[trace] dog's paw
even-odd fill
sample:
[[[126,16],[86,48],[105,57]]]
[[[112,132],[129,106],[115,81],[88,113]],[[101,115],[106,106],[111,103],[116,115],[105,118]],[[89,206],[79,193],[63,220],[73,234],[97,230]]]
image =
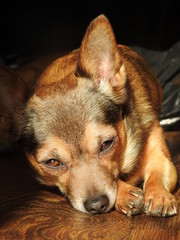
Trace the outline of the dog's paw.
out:
[[[131,186],[124,189],[118,190],[118,192],[115,206],[116,210],[120,212],[129,216],[131,216],[139,214],[143,212],[144,199],[144,195],[142,190],[139,188],[128,185]]]
[[[167,191],[166,190],[160,191],[162,190],[155,190],[153,191],[147,191],[149,192],[145,193],[144,204],[144,212],[148,215],[154,216],[157,217],[165,217],[172,216],[177,214],[177,204],[175,199],[173,195]]]

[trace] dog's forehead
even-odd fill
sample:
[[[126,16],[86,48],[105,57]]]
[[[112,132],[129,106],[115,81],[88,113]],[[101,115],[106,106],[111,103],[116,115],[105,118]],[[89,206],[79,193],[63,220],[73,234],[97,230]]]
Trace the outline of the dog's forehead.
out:
[[[108,102],[104,96],[97,92],[93,91],[93,88],[85,83],[80,84],[74,89],[72,89],[64,94],[58,93],[58,91],[53,95],[48,96],[42,99],[35,94],[29,104],[27,111],[29,115],[30,121],[36,135],[37,140],[42,142],[50,135],[55,135],[67,142],[78,142],[83,135],[87,122],[94,122],[103,123],[106,121],[105,110],[107,104],[108,106]]]

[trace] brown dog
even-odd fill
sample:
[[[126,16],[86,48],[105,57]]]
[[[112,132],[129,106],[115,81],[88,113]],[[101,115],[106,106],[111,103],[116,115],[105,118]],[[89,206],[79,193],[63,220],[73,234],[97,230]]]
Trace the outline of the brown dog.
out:
[[[46,69],[39,79],[33,94],[28,101],[25,109],[22,136],[22,143],[29,160],[38,173],[38,179],[44,184],[52,186],[58,186],[61,192],[67,196],[74,208],[80,211],[90,213],[104,213],[110,210],[115,206],[116,210],[130,216],[144,212],[149,215],[166,217],[177,214],[176,201],[170,192],[174,189],[177,179],[177,175],[164,139],[163,132],[159,124],[158,119],[161,107],[161,89],[158,81],[142,58],[126,46],[117,45],[110,23],[105,16],[101,15],[91,22],[84,37],[80,49],[56,60]],[[143,181],[143,190],[137,187]]]

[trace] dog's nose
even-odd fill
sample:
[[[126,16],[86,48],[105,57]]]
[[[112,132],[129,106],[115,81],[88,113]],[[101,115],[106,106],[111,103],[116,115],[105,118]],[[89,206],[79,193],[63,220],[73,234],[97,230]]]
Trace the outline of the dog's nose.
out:
[[[107,196],[106,195],[102,195],[96,198],[90,199],[84,202],[84,206],[87,211],[92,214],[103,213],[107,210],[109,204],[109,200]]]

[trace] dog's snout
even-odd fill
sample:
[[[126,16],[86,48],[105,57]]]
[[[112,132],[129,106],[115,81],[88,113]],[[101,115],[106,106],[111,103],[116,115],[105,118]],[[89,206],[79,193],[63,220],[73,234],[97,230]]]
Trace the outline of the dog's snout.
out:
[[[84,202],[84,206],[87,211],[92,214],[104,213],[107,209],[109,204],[109,200],[107,196],[106,195],[102,195],[96,198],[90,199]]]

